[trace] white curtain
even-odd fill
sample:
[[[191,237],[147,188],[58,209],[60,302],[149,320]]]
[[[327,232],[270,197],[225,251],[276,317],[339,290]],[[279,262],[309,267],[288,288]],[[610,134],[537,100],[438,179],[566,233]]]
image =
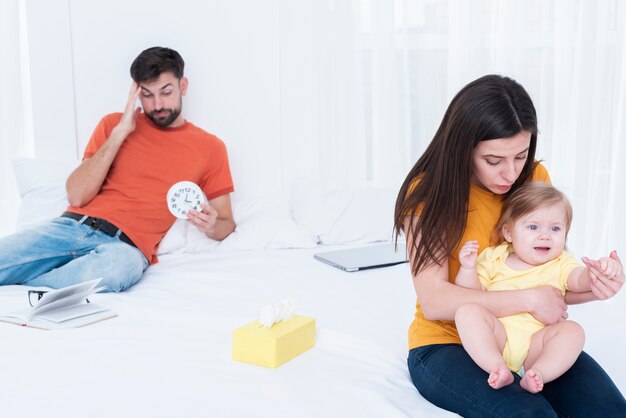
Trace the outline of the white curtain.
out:
[[[623,163],[626,159],[626,44],[625,39],[626,3],[616,0],[393,0],[362,0],[360,4],[361,32],[358,45],[364,55],[359,71],[364,74],[365,147],[368,151],[368,176],[374,184],[397,185],[429,143],[449,102],[460,88],[477,77],[490,73],[510,76],[525,86],[533,99],[538,112],[540,129],[538,156],[550,170],[554,184],[569,195],[575,210],[574,225],[569,238],[569,246],[576,254],[598,257],[615,248],[626,256],[626,224],[620,215],[626,208],[626,179]]]
[[[626,211],[625,185],[626,137],[626,2],[613,0],[304,0],[299,2],[275,0],[280,28],[268,24],[264,38],[281,45],[267,45],[269,61],[281,50],[278,67],[264,63],[264,68],[278,68],[280,116],[268,108],[267,117],[280,119],[280,157],[286,185],[293,175],[317,176],[323,183],[344,186],[365,185],[398,187],[408,170],[429,143],[453,95],[468,82],[484,74],[497,73],[513,77],[527,88],[538,110],[540,129],[538,157],[544,160],[555,183],[570,196],[576,213],[568,244],[576,254],[598,257],[613,248],[625,252],[626,223],[621,215]],[[34,148],[28,58],[24,13],[26,0],[1,0],[0,5],[0,52],[3,58],[0,74],[5,82],[0,97],[0,237],[13,229],[17,197],[10,162],[11,156],[47,156]],[[55,105],[55,98],[39,93],[46,106]],[[63,40],[71,28],[62,26],[58,38]],[[232,117],[246,120],[246,115],[233,113]]]

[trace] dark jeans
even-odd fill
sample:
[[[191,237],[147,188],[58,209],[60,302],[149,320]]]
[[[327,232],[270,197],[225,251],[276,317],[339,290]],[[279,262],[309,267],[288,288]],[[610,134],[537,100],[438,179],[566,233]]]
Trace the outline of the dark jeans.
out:
[[[415,348],[409,352],[408,361],[409,371],[414,384],[422,396],[438,407],[457,413],[464,417],[475,417],[528,418],[551,417],[574,418],[609,417],[613,418],[626,417],[626,400],[604,370],[587,354],[583,352],[569,371],[554,381],[547,383],[539,394],[532,394],[519,387],[519,376],[515,375],[515,383],[497,390],[492,389],[487,382],[488,374],[478,367],[459,344],[440,344]]]

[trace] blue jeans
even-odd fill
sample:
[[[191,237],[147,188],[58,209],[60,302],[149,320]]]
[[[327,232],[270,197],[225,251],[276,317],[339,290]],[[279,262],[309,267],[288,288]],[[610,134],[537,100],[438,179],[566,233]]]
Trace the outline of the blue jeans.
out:
[[[557,379],[545,385],[543,391],[538,394],[532,394],[519,387],[519,376],[515,375],[515,383],[496,390],[491,388],[487,382],[488,374],[478,367],[460,344],[436,344],[413,349],[409,352],[408,361],[409,371],[414,384],[422,396],[437,406],[465,417],[537,418],[542,417],[565,417],[570,418],[609,417],[613,418],[626,417],[626,400],[604,370],[587,354],[583,351],[569,371]]]
[[[105,286],[105,291],[119,292],[128,288],[138,281],[149,264],[145,256],[135,247],[72,219],[61,217],[50,222],[0,239],[0,285],[17,284],[58,288],[102,277],[101,285]]]

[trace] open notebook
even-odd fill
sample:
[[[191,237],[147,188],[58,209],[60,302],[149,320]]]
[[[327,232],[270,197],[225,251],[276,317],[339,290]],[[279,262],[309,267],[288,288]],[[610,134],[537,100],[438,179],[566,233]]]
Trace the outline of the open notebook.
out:
[[[330,265],[348,272],[353,272],[361,270],[389,266],[404,263],[408,261],[406,254],[406,248],[405,244],[398,243],[397,251],[394,243],[386,243],[360,247],[322,252],[314,254],[314,258]]]
[[[105,307],[88,302],[87,297],[103,289],[97,286],[102,279],[100,278],[46,292],[33,306],[21,310],[0,315],[0,321],[12,323],[19,325],[49,330],[53,329],[74,328],[83,326],[117,316],[114,312]]]

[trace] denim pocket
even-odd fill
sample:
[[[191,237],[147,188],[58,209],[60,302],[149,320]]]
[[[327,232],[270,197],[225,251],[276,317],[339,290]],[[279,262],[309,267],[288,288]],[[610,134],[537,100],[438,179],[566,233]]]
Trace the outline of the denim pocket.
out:
[[[70,218],[64,217],[56,217],[58,218],[54,218],[51,222],[53,223],[70,226],[78,224],[78,221]]]

